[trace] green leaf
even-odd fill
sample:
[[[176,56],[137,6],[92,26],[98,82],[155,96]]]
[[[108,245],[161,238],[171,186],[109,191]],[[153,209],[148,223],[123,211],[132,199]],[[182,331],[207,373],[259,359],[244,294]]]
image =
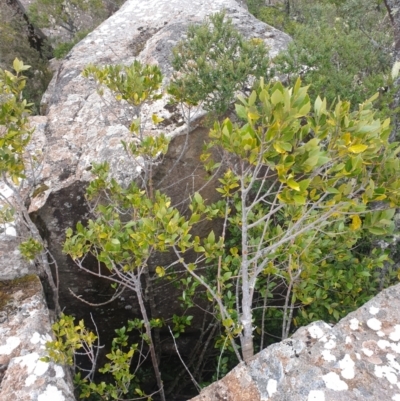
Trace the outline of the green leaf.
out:
[[[208,236],[207,239],[208,244],[213,245],[215,242],[215,236],[214,231],[211,231]]]
[[[306,203],[306,198],[303,196],[301,196],[296,194],[293,196],[293,200],[294,199],[296,204],[299,205],[305,205]]]
[[[283,101],[283,97],[282,92],[278,89],[276,89],[271,96],[271,102],[273,105],[277,105],[279,103]]]
[[[384,235],[386,234],[386,230],[384,228],[376,227],[370,227],[369,229],[368,227],[368,231],[375,235]]]
[[[247,120],[247,111],[245,107],[241,105],[237,104],[235,106],[236,113],[240,119]]]
[[[257,98],[257,94],[256,91],[253,90],[251,94],[248,99],[248,103],[249,107],[253,106],[254,105]]]
[[[197,204],[199,204],[203,203],[203,199],[199,193],[197,191],[194,195],[194,200],[195,200]]]

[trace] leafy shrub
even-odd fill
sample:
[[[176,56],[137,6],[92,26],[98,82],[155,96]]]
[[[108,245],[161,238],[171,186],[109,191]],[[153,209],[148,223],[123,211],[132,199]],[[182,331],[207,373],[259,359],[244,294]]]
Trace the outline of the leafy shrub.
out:
[[[202,24],[190,26],[187,33],[187,38],[179,43],[173,51],[173,57],[172,64],[175,70],[170,86],[169,92],[178,99],[192,105],[201,104],[204,109],[216,116],[221,116],[226,112],[234,99],[235,92],[245,90],[251,76],[257,78],[266,74],[269,63],[266,47],[262,41],[256,39],[246,40],[234,27],[231,20],[225,17],[224,13],[218,13],[211,16]]]

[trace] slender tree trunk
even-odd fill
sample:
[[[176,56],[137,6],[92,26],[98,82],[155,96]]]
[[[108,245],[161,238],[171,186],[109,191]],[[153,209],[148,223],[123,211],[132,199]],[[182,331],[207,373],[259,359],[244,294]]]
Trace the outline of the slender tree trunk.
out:
[[[148,268],[146,268],[144,274],[145,274],[146,288],[145,293],[146,291],[146,297],[150,307],[151,318],[157,318],[157,311],[156,302],[154,294],[154,290]],[[155,350],[158,364],[160,363],[161,345],[160,334],[160,330],[157,326],[154,329],[154,337],[153,335],[154,340]]]
[[[140,308],[141,312],[144,322],[145,329],[148,341],[152,363],[157,383],[159,390],[161,401],[166,401],[161,374],[159,368],[159,364],[157,358],[155,347],[152,336],[150,323],[144,303],[142,289],[140,279],[140,275],[137,275],[134,280],[135,290],[137,295]]]
[[[252,319],[252,300],[249,273],[248,249],[247,226],[248,217],[247,214],[246,199],[247,195],[243,181],[242,182],[242,255],[241,276],[242,282],[241,321],[243,328],[241,339],[242,355],[245,362],[249,361],[253,357],[254,353]]]

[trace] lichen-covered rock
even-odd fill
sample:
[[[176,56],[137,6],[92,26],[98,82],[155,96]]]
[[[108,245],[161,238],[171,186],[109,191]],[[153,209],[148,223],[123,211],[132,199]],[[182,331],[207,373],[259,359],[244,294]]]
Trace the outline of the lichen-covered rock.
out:
[[[225,9],[228,16],[232,18],[235,25],[247,37],[256,37],[264,39],[272,55],[285,48],[290,39],[287,35],[259,21],[233,0],[204,0],[192,1],[170,0],[128,0],[121,9],[75,46],[58,68],[48,89],[43,97],[42,106],[48,117],[46,131],[49,141],[49,152],[41,176],[42,181],[54,192],[67,187],[77,181],[88,181],[91,176],[88,169],[92,161],[108,161],[111,165],[111,173],[121,182],[127,182],[137,175],[136,164],[124,151],[121,140],[127,141],[131,140],[131,134],[127,127],[127,123],[132,120],[134,111],[125,104],[116,102],[106,97],[107,104],[97,95],[94,83],[80,76],[83,68],[90,63],[98,65],[123,63],[129,64],[138,59],[145,63],[158,64],[164,73],[167,82],[172,72],[170,60],[172,54],[171,50],[184,35],[190,23],[200,22],[208,15]],[[166,107],[167,100],[162,100],[146,108],[145,113],[157,112],[170,123],[161,129],[172,137],[183,133],[182,118],[176,116],[177,112]],[[34,204],[36,209],[45,203],[46,197]],[[158,131],[149,128],[146,134],[152,134]],[[194,120],[191,125],[195,128],[197,124]]]
[[[235,368],[224,378],[208,387],[191,401],[357,401],[400,401],[400,284],[385,290],[356,311],[350,314],[332,327],[323,322],[316,322],[299,329],[291,338],[268,347],[255,356],[248,366],[242,364]]]
[[[51,328],[48,309],[44,298],[42,286],[37,276],[32,274],[9,281],[1,281],[0,296],[0,401],[74,401],[73,388],[69,373],[62,367],[54,364],[40,361],[46,355],[45,348],[45,343],[51,340]]]

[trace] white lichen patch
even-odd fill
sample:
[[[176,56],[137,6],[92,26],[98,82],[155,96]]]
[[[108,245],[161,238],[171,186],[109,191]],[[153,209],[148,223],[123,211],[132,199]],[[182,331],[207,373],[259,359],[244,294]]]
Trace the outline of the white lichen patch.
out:
[[[65,375],[64,369],[60,366],[59,365],[55,365],[54,368],[56,376],[56,378],[63,378]]]
[[[309,333],[311,337],[315,339],[319,339],[324,336],[324,334],[323,330],[319,327],[315,325],[312,325],[312,326],[308,328]]]
[[[394,327],[394,331],[389,334],[389,339],[396,342],[400,341],[400,325],[395,325]]]
[[[35,383],[35,382],[37,378],[37,376],[33,374],[32,374],[28,376],[25,381],[25,386],[28,387]]]
[[[38,344],[40,342],[41,338],[40,334],[38,332],[34,332],[31,338],[30,342],[33,344]]]
[[[352,342],[352,338],[351,340],[350,336],[346,336],[345,340],[345,344],[351,344]]]
[[[382,327],[382,322],[379,320],[375,318],[372,318],[367,321],[367,326],[371,329],[375,331],[377,331],[381,329]]]
[[[6,343],[5,345],[0,346],[0,355],[10,355],[13,351],[15,349],[20,345],[21,341],[19,337],[16,337],[12,336],[7,338]]]
[[[335,356],[331,354],[330,350],[325,350],[323,351],[322,352],[322,356],[324,360],[328,362],[335,361],[336,361],[336,357]]]
[[[400,354],[400,343],[392,343],[386,340],[379,340],[377,343],[378,347],[383,350],[390,349],[398,354]]]
[[[308,396],[307,401],[325,401],[325,395],[323,391],[319,390],[311,390]]]
[[[383,331],[379,330],[379,332],[378,330],[376,334],[380,337],[384,337],[385,335],[385,333]]]
[[[381,309],[373,306],[371,306],[369,310],[370,314],[375,315],[378,313],[379,313],[380,310]]]
[[[385,350],[387,348],[391,348],[391,343],[389,341],[385,340],[378,340],[377,344],[380,349]]]
[[[374,374],[379,378],[385,378],[392,384],[396,384],[398,380],[397,379],[396,371],[391,367],[389,366],[383,366],[375,365]]]
[[[269,397],[272,397],[273,394],[277,392],[277,381],[273,379],[269,379],[267,385],[267,390]]]
[[[362,348],[362,352],[367,356],[369,357],[373,355],[375,353],[371,350],[366,348]]]
[[[45,345],[46,343],[47,342],[52,340],[49,334],[41,335],[37,332],[34,332],[32,336],[30,341],[32,344],[36,344],[40,343],[41,345]]]
[[[392,398],[393,401],[400,401],[400,394],[395,394]]]
[[[29,374],[33,374],[37,376],[41,376],[45,373],[46,373],[49,367],[49,363],[44,362],[39,360],[39,356],[36,352],[19,357],[15,358],[15,361],[18,363],[22,366],[27,368],[28,375]]]
[[[341,391],[348,390],[348,386],[346,382],[342,381],[340,377],[337,373],[333,372],[331,372],[321,377],[324,381],[327,388],[336,391]]]
[[[392,354],[387,354],[387,358],[389,362],[390,367],[392,367],[396,372],[397,370],[397,374],[400,374],[400,364],[396,361],[396,357]]]
[[[61,391],[56,387],[52,385],[47,385],[45,392],[39,395],[38,397],[38,401],[65,401],[65,398]]]
[[[335,341],[332,339],[331,339],[324,344],[324,348],[330,350],[336,348],[336,341]]]
[[[359,329],[359,325],[360,323],[358,319],[354,318],[350,320],[350,329],[354,331]]]
[[[49,367],[49,363],[45,362],[39,360],[36,365],[35,369],[34,370],[34,374],[36,374],[38,376],[42,376],[47,371]]]
[[[342,371],[341,374],[343,378],[348,379],[352,379],[355,377],[355,373],[354,369],[355,365],[354,361],[351,358],[349,354],[346,354],[343,359],[339,361],[339,366]]]
[[[5,229],[4,234],[10,236],[16,237],[17,236],[17,232],[13,224],[6,223],[4,226],[5,226]]]

